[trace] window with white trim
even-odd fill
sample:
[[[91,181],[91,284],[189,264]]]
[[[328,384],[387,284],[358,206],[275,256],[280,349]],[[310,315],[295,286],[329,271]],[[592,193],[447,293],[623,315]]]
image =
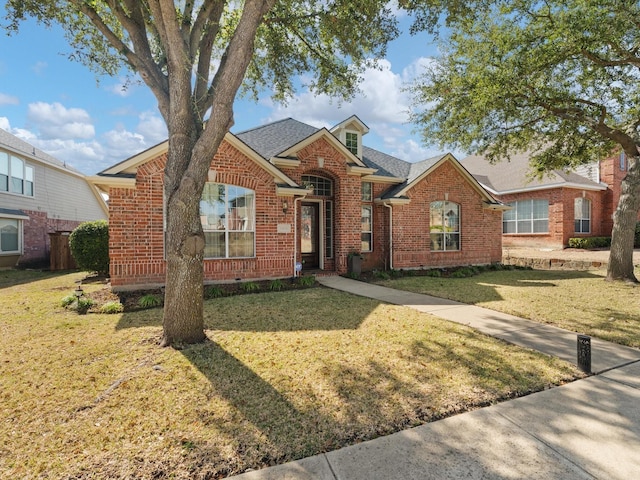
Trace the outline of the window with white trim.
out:
[[[521,200],[507,203],[513,208],[503,212],[503,234],[509,234],[548,233],[548,219],[549,203],[547,199],[537,200]]]
[[[590,222],[591,204],[590,200],[582,197],[579,197],[574,199],[574,209],[575,229],[575,233],[590,233]]]
[[[348,150],[352,153],[357,156],[358,154],[358,134],[356,133],[350,132],[346,132],[345,135],[345,145]]]
[[[447,201],[436,201],[430,203],[430,249],[433,251],[456,251],[460,250],[460,205],[456,203]]]
[[[204,258],[238,258],[255,256],[255,191],[238,186],[214,183],[205,183],[200,203],[200,216],[205,238]]]
[[[34,196],[34,168],[28,165],[20,158],[9,154],[5,152],[0,151],[0,192],[5,192],[28,196]]]
[[[624,151],[621,151],[619,155],[619,167],[621,171],[627,170],[626,169],[626,156]]]
[[[362,205],[361,216],[361,251],[366,252],[372,251],[373,244],[372,243],[372,216],[373,212],[372,205]]]
[[[0,254],[22,254],[21,235],[21,220],[13,219],[0,218]]]

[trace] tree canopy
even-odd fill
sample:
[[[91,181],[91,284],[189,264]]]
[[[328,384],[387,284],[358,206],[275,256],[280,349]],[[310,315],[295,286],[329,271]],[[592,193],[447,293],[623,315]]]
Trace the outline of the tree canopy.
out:
[[[136,73],[155,95],[159,110],[167,125],[169,146],[164,174],[166,279],[162,343],[167,346],[205,340],[202,311],[204,236],[199,218],[199,203],[212,158],[233,123],[233,102],[240,89],[253,94],[265,88],[278,100],[285,100],[294,90],[297,83],[305,80],[311,91],[347,98],[355,93],[362,70],[385,55],[387,43],[398,35],[397,20],[384,0],[363,0],[356,3],[346,0],[180,0],[71,0],[64,1],[7,0],[9,28],[17,31],[22,20],[31,15],[45,25],[60,23],[73,50],[71,58],[82,62],[98,73],[116,74],[123,66]]]
[[[551,169],[570,168],[610,156],[614,149],[623,149],[630,160],[629,171],[622,185],[622,195],[615,215],[608,279],[635,280],[632,261],[633,231],[640,204],[640,175],[638,161],[640,114],[640,5],[634,1],[606,0],[499,0],[486,5],[480,1],[472,17],[462,17],[450,24],[450,33],[443,44],[443,54],[413,88],[415,109],[413,116],[427,142],[435,140],[459,150],[484,154],[491,162],[506,159],[514,152],[532,151],[532,168],[540,174]]]

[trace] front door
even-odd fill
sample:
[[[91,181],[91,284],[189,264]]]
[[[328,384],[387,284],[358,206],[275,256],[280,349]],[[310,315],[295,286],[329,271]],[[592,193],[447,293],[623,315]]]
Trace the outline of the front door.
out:
[[[319,254],[320,250],[319,219],[319,203],[302,203],[301,216],[301,250],[303,265],[303,269],[310,269],[319,268],[320,264],[320,258]]]

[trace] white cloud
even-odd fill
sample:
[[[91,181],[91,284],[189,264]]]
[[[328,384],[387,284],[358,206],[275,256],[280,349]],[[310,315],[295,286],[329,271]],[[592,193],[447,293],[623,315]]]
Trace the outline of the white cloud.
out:
[[[13,96],[1,93],[0,94],[0,105],[18,105],[19,101],[18,97]]]
[[[10,131],[11,127],[10,128],[10,123],[7,117],[0,117],[0,128],[4,129],[2,130]]]
[[[32,71],[37,75],[42,75],[44,72],[48,67],[48,63],[43,61],[37,61],[31,68]]]
[[[420,56],[399,73],[394,72],[391,63],[387,60],[383,60],[379,63],[380,69],[368,69],[363,75],[360,87],[361,92],[351,101],[341,103],[325,95],[315,95],[308,91],[298,94],[286,105],[273,105],[268,101],[262,102],[272,108],[272,113],[266,121],[273,121],[283,118],[290,117],[317,127],[331,127],[350,116],[355,114],[370,128],[370,132],[365,139],[365,143],[371,147],[408,161],[419,161],[443,153],[434,147],[421,145],[418,138],[412,131],[413,126],[409,122],[409,112],[411,105],[411,99],[406,87],[432,63],[432,59]]]
[[[168,139],[168,133],[166,125],[163,118],[154,112],[143,112],[139,117],[139,122],[135,131],[139,132],[144,137],[145,143],[148,146],[154,145]]]
[[[52,139],[89,139],[95,137],[95,130],[88,113],[84,109],[74,108],[67,108],[58,102],[51,104],[42,102],[30,103],[28,107],[27,117],[30,123],[38,130],[40,138],[47,140]]]

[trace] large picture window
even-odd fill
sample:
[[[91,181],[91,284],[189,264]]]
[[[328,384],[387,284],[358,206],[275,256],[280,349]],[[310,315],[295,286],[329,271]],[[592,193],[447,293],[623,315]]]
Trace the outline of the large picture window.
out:
[[[213,183],[206,183],[200,203],[200,216],[205,236],[205,258],[227,258],[250,257],[255,256],[255,191],[238,186]]]
[[[8,192],[21,195],[30,196],[34,196],[34,168],[26,164],[22,159],[11,155],[5,152],[0,152],[0,192]]]
[[[457,203],[446,201],[438,201],[430,203],[430,247],[432,251],[455,251],[460,250],[460,207]]]
[[[20,222],[22,221],[15,219],[6,219],[0,218],[0,254],[21,254]]]
[[[590,222],[591,202],[587,199],[579,197],[574,200],[575,233],[590,233]]]
[[[548,233],[548,217],[549,205],[548,200],[522,200],[508,203],[513,209],[503,212],[503,234],[509,234]]]

